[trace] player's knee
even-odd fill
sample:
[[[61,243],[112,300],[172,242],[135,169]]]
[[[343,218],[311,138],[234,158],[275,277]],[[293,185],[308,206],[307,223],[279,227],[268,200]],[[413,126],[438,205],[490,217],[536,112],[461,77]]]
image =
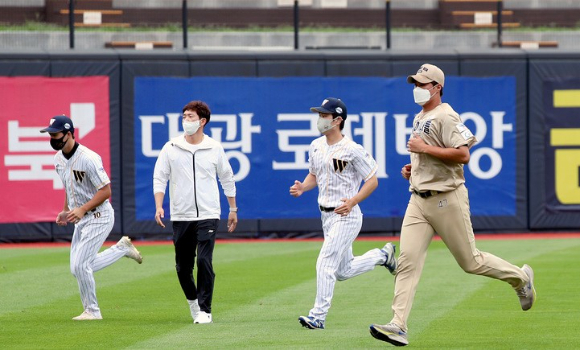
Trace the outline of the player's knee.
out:
[[[348,279],[348,277],[347,276],[343,274],[337,273],[336,276],[337,281],[343,281]]]
[[[408,255],[404,255],[402,254],[397,258],[398,265],[397,269],[398,273],[411,273],[415,271],[418,267],[418,264],[414,262],[419,260],[420,259],[412,260]]]
[[[193,265],[187,264],[176,264],[175,266],[177,274],[181,274],[186,273],[184,274],[189,274],[191,273],[193,269]]]
[[[466,266],[468,267],[463,267],[463,269],[466,273],[471,274],[478,274],[477,271],[478,271],[476,267],[472,266]]]
[[[197,260],[197,264],[200,269],[205,268],[211,267],[212,263],[210,258],[208,257],[200,257],[198,256]]]
[[[477,274],[478,271],[480,266],[476,261],[470,261],[468,262],[464,262],[460,264],[460,266],[463,270],[465,272],[471,274]]]
[[[86,266],[82,265],[71,265],[71,274],[76,277],[78,277],[82,275],[86,272]]]
[[[331,278],[333,277],[337,280],[339,280],[339,277],[337,273],[337,269],[335,267],[329,266],[317,266],[317,274],[322,274]]]
[[[466,273],[473,274],[479,274],[481,270],[482,265],[481,264],[481,255],[475,255],[472,257],[470,257],[466,259],[458,260],[458,262],[460,266]]]

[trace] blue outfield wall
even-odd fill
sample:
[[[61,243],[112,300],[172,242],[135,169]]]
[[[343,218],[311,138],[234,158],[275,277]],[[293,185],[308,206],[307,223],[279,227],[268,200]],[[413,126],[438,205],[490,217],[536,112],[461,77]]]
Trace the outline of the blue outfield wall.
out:
[[[239,214],[246,219],[298,219],[319,217],[315,190],[298,199],[289,196],[288,189],[296,179],[302,180],[308,172],[308,149],[311,141],[320,136],[315,125],[319,115],[309,112],[310,107],[320,105],[325,96],[338,96],[347,104],[348,114],[343,134],[364,146],[378,162],[379,188],[361,204],[366,218],[403,217],[409,195],[408,182],[400,176],[401,167],[410,160],[405,144],[410,136],[414,114],[419,110],[412,98],[412,85],[407,84],[405,78],[353,78],[341,77],[263,78],[162,78],[140,77],[135,79],[134,148],[136,221],[149,221],[154,210],[151,191],[153,168],[159,152],[167,140],[182,133],[180,113],[182,107],[194,97],[207,102],[212,109],[212,116],[205,133],[222,143],[233,166],[237,185]],[[444,95],[480,141],[472,150],[472,160],[466,169],[470,193],[477,199],[470,207],[474,216],[516,216],[515,193],[516,172],[515,145],[515,79],[511,77],[478,78],[466,77],[447,77]],[[478,99],[470,99],[474,86],[481,92]],[[170,208],[166,200],[166,213]]]
[[[548,229],[557,228],[577,230],[580,226],[580,62],[578,54],[565,52],[549,55],[538,52],[530,56],[529,73],[530,91],[529,96],[530,124],[528,140],[529,144],[529,179],[530,183],[529,196],[529,227],[536,229]]]
[[[400,168],[410,160],[405,148],[414,114],[420,110],[412,99],[412,87],[404,79],[426,62],[438,65],[447,73],[443,100],[452,105],[479,140],[472,150],[471,162],[465,167],[474,227],[477,231],[518,231],[577,228],[580,217],[580,189],[577,159],[578,146],[572,141],[579,125],[573,98],[566,97],[580,86],[579,52],[538,53],[507,49],[481,52],[368,52],[346,51],[264,53],[239,52],[235,53],[137,52],[122,51],[27,54],[0,54],[0,76],[44,75],[56,77],[106,75],[110,77],[111,105],[111,173],[116,221],[114,235],[127,234],[140,238],[169,237],[172,228],[161,229],[154,222],[154,204],[152,190],[152,174],[157,154],[167,139],[182,132],[179,115],[186,102],[197,99],[207,101],[213,112],[206,133],[222,142],[236,174],[240,223],[238,229],[240,236],[292,235],[297,232],[321,231],[315,190],[299,198],[288,196],[289,185],[307,175],[308,145],[318,134],[310,107],[320,104],[325,96],[341,97],[349,107],[345,134],[364,146],[378,161],[379,188],[360,205],[365,215],[362,233],[398,233],[409,197],[408,184],[400,175]],[[49,223],[19,223],[16,217],[13,223],[0,223],[0,241],[66,239],[69,232]],[[21,63],[31,62],[29,73]],[[223,197],[223,217],[227,217],[225,201]],[[220,235],[226,236],[222,221]],[[18,69],[9,68],[16,61]]]

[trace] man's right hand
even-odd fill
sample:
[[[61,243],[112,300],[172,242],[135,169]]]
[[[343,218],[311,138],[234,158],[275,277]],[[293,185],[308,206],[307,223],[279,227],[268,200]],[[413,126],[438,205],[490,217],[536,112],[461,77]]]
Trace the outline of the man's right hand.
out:
[[[290,195],[292,195],[294,197],[298,197],[303,194],[304,190],[304,188],[303,183],[297,180],[296,179],[294,185],[290,187]]]
[[[411,164],[407,164],[402,168],[401,172],[402,176],[408,181],[411,175]]]
[[[68,224],[67,219],[67,215],[70,213],[67,211],[62,210],[58,215],[57,214],[56,221],[57,225],[61,226],[65,226]]]
[[[162,220],[164,217],[164,212],[163,208],[156,208],[155,219],[157,223],[157,224],[163,228],[165,228],[165,226]]]

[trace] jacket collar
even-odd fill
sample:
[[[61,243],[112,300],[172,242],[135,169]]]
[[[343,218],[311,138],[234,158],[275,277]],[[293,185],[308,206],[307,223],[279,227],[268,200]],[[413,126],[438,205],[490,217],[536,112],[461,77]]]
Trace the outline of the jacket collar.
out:
[[[172,144],[186,151],[190,152],[190,148],[189,145],[190,145],[185,139],[185,134],[182,134],[172,139]],[[203,134],[203,138],[202,142],[197,145],[198,149],[211,149],[212,147],[210,143],[210,139],[207,135]]]

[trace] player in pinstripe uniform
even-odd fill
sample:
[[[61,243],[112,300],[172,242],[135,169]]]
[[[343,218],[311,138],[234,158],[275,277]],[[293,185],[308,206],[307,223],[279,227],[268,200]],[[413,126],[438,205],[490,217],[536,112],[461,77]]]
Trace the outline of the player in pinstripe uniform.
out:
[[[353,256],[352,245],[362,227],[362,214],[358,204],[370,195],[378,187],[378,180],[376,176],[377,164],[370,154],[361,146],[343,135],[342,131],[347,115],[346,105],[339,99],[329,97],[323,101],[321,107],[312,107],[311,111],[319,114],[317,126],[323,136],[313,141],[310,146],[309,155],[309,173],[303,182],[297,181],[290,188],[290,195],[297,197],[318,186],[319,191],[318,200],[324,236],[324,242],[318,257],[316,266],[317,276],[317,291],[314,306],[310,311],[308,316],[299,316],[299,322],[305,327],[311,329],[324,329],[326,316],[330,307],[336,281],[342,281],[372,270],[377,265],[384,265],[393,275],[397,267],[397,261],[395,257],[395,246],[389,242],[381,249],[373,249],[360,256]],[[360,185],[364,179],[364,186]]]
[[[535,301],[534,274],[530,266],[525,265],[521,268],[489,253],[480,251],[476,248],[475,239],[470,218],[469,200],[464,178],[463,165],[468,163],[470,158],[469,149],[477,140],[450,105],[441,101],[445,78],[442,70],[432,64],[423,64],[415,75],[408,76],[407,82],[415,85],[413,92],[415,102],[422,107],[422,111],[416,115],[413,124],[413,133],[407,145],[411,155],[411,163],[404,166],[401,172],[404,178],[409,180],[411,193],[401,230],[399,265],[395,280],[395,295],[392,303],[393,317],[389,324],[383,325],[370,325],[370,332],[373,337],[397,346],[408,346],[407,329],[407,321],[426,257],[429,244],[435,232],[440,236],[462,269],[468,273],[485,276],[506,282],[512,286],[519,298],[521,308],[525,311],[530,309]]]
[[[110,181],[104,169],[100,156],[86,147],[76,142],[74,138],[74,127],[71,119],[63,115],[52,118],[48,127],[40,131],[43,133],[48,132],[51,138],[50,143],[53,148],[58,151],[55,156],[55,168],[64,185],[66,194],[63,210],[57,215],[56,223],[61,226],[65,226],[69,223],[74,223],[75,227],[71,244],[70,263],[71,272],[77,280],[84,310],[82,314],[72,320],[97,320],[102,319],[96,296],[96,289],[93,273],[102,269],[112,264],[124,256],[141,263],[142,257],[128,237],[124,236],[113,246],[99,253],[99,250],[112,229],[114,222],[114,211],[108,199],[111,195]]]

